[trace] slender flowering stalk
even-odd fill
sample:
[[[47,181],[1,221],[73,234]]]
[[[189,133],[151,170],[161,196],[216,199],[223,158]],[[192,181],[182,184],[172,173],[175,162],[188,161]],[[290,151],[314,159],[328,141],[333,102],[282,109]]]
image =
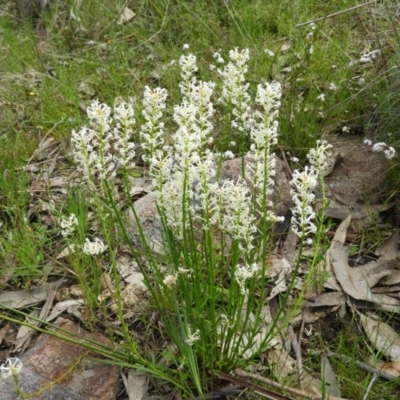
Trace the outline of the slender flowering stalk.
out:
[[[72,132],[73,155],[79,172],[81,172],[84,179],[90,181],[112,179],[116,176],[117,167],[131,167],[134,165],[133,160],[135,153],[134,149],[135,145],[132,140],[133,132],[133,127],[135,123],[133,105],[126,103],[122,103],[118,106],[114,107],[113,114],[110,107],[95,100],[87,110],[87,114],[90,120],[90,127],[83,127],[81,130]]]
[[[247,64],[249,57],[249,49],[238,50],[236,47],[229,54],[231,61],[226,65],[222,71],[218,69],[223,81],[222,95],[219,100],[221,103],[232,107],[232,111],[233,119],[231,123],[233,128],[237,129],[240,132],[244,132],[246,124],[251,118],[250,96],[248,92],[249,88],[249,83],[246,82],[245,75],[248,69]]]
[[[311,149],[307,155],[310,163],[318,172],[321,177],[328,175],[332,170],[333,166],[332,155],[332,145],[327,142],[328,141],[322,140],[317,140],[317,145],[315,149]]]
[[[247,295],[248,293],[248,289],[246,289],[245,285],[248,280],[255,277],[256,274],[258,273],[259,269],[258,265],[254,263],[255,264],[249,265],[237,265],[234,273],[236,282],[237,282],[243,295]]]
[[[87,114],[90,120],[92,127],[94,128],[97,139],[98,146],[97,151],[97,159],[94,165],[98,177],[101,181],[107,178],[113,178],[115,175],[115,169],[114,158],[111,149],[111,143],[113,139],[113,135],[109,125],[112,123],[111,114],[111,108],[105,104],[99,103],[96,99],[87,110]]]
[[[135,156],[135,143],[131,141],[133,134],[133,129],[132,129],[136,122],[134,115],[133,105],[128,103],[123,102],[114,108],[114,122],[115,120],[114,135],[115,141],[114,146],[115,154],[114,158],[119,165],[120,166],[125,168],[134,166],[133,160]]]
[[[160,148],[164,145],[164,140],[163,136],[164,132],[164,124],[161,120],[163,116],[163,110],[166,108],[167,90],[159,88],[151,89],[147,86],[145,88],[143,102],[143,109],[142,113],[146,121],[141,127],[140,135],[142,147],[145,151],[144,160],[149,162],[149,157],[155,157],[162,160],[163,156]],[[149,173],[155,174],[151,169]],[[151,162],[150,164],[151,168],[154,165]]]
[[[281,91],[281,86],[278,82],[273,82],[262,85],[258,85],[256,99],[256,104],[262,109],[256,111],[253,115],[255,122],[254,126],[250,129],[250,136],[252,143],[250,150],[250,156],[253,161],[246,164],[246,177],[251,180],[255,191],[255,198],[261,208],[261,213],[264,213],[265,206],[271,208],[272,204],[266,200],[271,191],[274,183],[273,177],[275,176],[275,164],[276,160],[272,151],[272,147],[277,144],[278,130],[278,123],[277,118],[280,105]],[[270,220],[277,220],[271,211],[268,216]]]
[[[244,252],[249,253],[254,247],[254,237],[257,230],[255,216],[252,211],[251,196],[250,189],[244,180],[240,179],[236,182],[233,182],[228,180],[224,182],[221,188],[222,192],[223,208],[222,213],[224,213],[222,229],[239,243],[239,248]]]
[[[179,63],[181,70],[181,76],[182,80],[179,85],[181,92],[183,102],[184,101],[190,101],[191,93],[191,87],[196,83],[196,79],[194,75],[198,70],[196,62],[196,58],[192,53],[187,55],[182,55],[180,59]]]
[[[316,215],[313,210],[312,205],[315,199],[315,195],[311,192],[317,187],[318,177],[318,171],[314,168],[310,168],[306,166],[303,172],[298,170],[293,171],[293,178],[291,182],[291,195],[295,205],[292,209],[292,228],[294,233],[302,239],[306,239],[307,243],[311,244],[313,240],[307,236],[316,233],[317,229],[313,221]]]

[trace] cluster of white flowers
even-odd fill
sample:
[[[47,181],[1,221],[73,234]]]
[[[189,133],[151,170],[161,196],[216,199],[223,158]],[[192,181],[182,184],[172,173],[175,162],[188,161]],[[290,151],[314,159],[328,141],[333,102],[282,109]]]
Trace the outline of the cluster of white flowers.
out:
[[[371,62],[381,55],[381,50],[379,49],[375,49],[377,50],[373,50],[365,54],[363,54],[359,60],[360,63],[369,63]]]
[[[75,231],[75,227],[78,225],[78,221],[76,215],[74,214],[70,214],[69,217],[64,217],[58,220],[59,224],[61,228],[61,232],[62,236],[67,237],[71,236],[74,231]]]
[[[312,244],[312,239],[306,237],[310,234],[316,233],[316,227],[313,221],[315,217],[315,213],[312,207],[315,197],[312,191],[316,188],[318,181],[318,171],[314,168],[306,166],[303,171],[295,170],[293,172],[293,178],[291,182],[291,195],[295,205],[292,209],[292,229],[295,234],[301,238],[307,240],[307,243]]]
[[[178,277],[178,274],[170,274],[165,277],[163,281],[164,285],[165,285],[169,288],[171,288],[176,285]]]
[[[200,339],[200,332],[198,328],[194,333],[191,333],[190,327],[188,330],[189,331],[185,340],[185,341],[189,346],[193,346],[194,343]]]
[[[162,151],[158,149],[164,145],[164,140],[163,136],[164,132],[164,124],[161,120],[164,110],[166,106],[167,92],[165,89],[158,88],[152,89],[146,86],[144,91],[143,104],[143,109],[142,113],[146,121],[140,128],[141,145],[146,154],[143,157],[145,161],[149,161],[147,157],[154,157],[153,162],[149,165],[156,165],[163,157]]]
[[[373,144],[373,142],[369,139],[365,139],[363,143],[367,145],[372,146],[372,151],[377,152],[383,152],[386,158],[390,160],[396,156],[396,152],[394,148],[390,146],[383,142],[378,142]]]
[[[256,231],[258,214],[266,213],[269,220],[278,220],[271,211],[265,211],[266,206],[272,209],[272,204],[267,200],[272,189],[276,160],[271,149],[277,143],[278,131],[277,117],[281,98],[281,85],[275,82],[258,85],[255,101],[256,111],[251,111],[249,89],[245,76],[248,69],[249,49],[234,49],[229,52],[230,62],[219,72],[222,82],[221,96],[218,100],[232,111],[231,124],[249,137],[252,143],[245,168],[246,180],[217,182],[217,161],[221,159],[221,155],[210,150],[213,139],[214,108],[212,98],[216,86],[214,82],[205,82],[196,77],[198,69],[195,56],[189,53],[182,55],[179,61],[181,72],[180,87],[182,102],[173,108],[173,119],[177,127],[170,135],[170,145],[165,144],[165,127],[162,121],[168,94],[166,89],[145,87],[142,113],[145,121],[139,130],[145,160],[149,166],[149,172],[159,196],[159,205],[175,234],[179,237],[192,222],[200,222],[202,229],[209,229],[206,224],[210,223],[239,242],[242,250],[251,251]],[[119,166],[127,167],[133,165],[135,143],[132,139],[135,122],[133,104],[123,103],[113,109],[95,100],[87,111],[91,124],[72,134],[73,153],[79,169],[87,180],[113,178]],[[85,243],[85,252],[92,255],[105,250],[98,247],[99,241]],[[220,54],[216,53],[217,62],[223,62]],[[224,155],[233,159],[233,153],[229,152]]]
[[[249,60],[249,51],[247,48],[240,51],[236,48],[229,52],[230,62],[225,66],[223,70],[217,70],[222,77],[223,82],[222,95],[219,101],[229,107],[232,107],[232,114],[234,118],[232,120],[232,127],[236,129],[240,132],[244,132],[246,123],[251,117],[250,96],[248,92],[249,88],[249,84],[246,80],[245,75],[248,69],[247,63]]]
[[[197,71],[196,58],[191,54],[184,55],[180,58],[182,103],[174,107],[173,119],[177,125],[176,131],[171,134],[172,146],[160,148],[163,143],[161,139],[148,145],[147,142],[152,135],[142,135],[143,147],[149,150],[150,173],[159,192],[159,200],[167,218],[168,225],[173,228],[179,237],[183,231],[185,222],[200,221],[204,230],[208,228],[201,216],[205,212],[210,223],[240,242],[250,251],[256,230],[256,226],[254,204],[267,204],[263,195],[269,195],[275,172],[275,159],[272,155],[272,146],[277,143],[278,129],[277,118],[281,95],[281,85],[275,82],[258,85],[255,102],[257,106],[257,111],[250,113],[248,87],[244,75],[249,57],[248,49],[240,51],[236,49],[230,52],[231,61],[221,74],[222,78],[222,101],[235,107],[233,122],[241,120],[241,128],[245,122],[252,121],[247,130],[252,143],[246,168],[246,180],[216,182],[216,161],[220,156],[209,149],[212,139],[214,108],[211,100],[215,87],[215,83],[201,81],[194,75]],[[149,121],[152,115],[160,112],[151,101],[144,105],[144,113]],[[250,182],[256,197],[250,190],[247,182]],[[162,106],[167,95],[163,91]],[[275,219],[271,211],[267,217]],[[228,153],[227,157],[232,158],[234,154]]]
[[[246,164],[246,179],[252,179],[252,187],[256,194],[256,201],[261,208],[265,200],[262,195],[268,196],[271,193],[274,182],[276,159],[272,151],[273,146],[277,144],[278,138],[278,123],[277,118],[279,110],[282,91],[279,81],[271,83],[259,84],[257,88],[256,103],[259,108],[251,115],[255,122],[253,127],[250,130],[250,137],[252,142],[249,154],[253,161]],[[269,220],[277,221],[281,219],[277,217],[271,212],[267,211]],[[273,204],[267,201],[265,205],[272,209]],[[264,213],[265,209],[260,212]]]
[[[328,141],[322,140],[317,140],[317,146],[315,149],[311,149],[307,155],[307,159],[308,158],[311,165],[317,170],[320,175],[324,176],[332,170],[331,160],[332,156],[332,145],[327,142]]]
[[[234,239],[238,241],[240,249],[245,252],[249,252],[254,248],[253,239],[257,230],[256,225],[255,215],[252,211],[251,202],[251,195],[249,187],[244,180],[239,178],[236,182],[227,180],[222,184],[212,188],[213,195],[209,203],[210,207],[215,211],[212,217],[212,221],[221,229],[228,234]]]
[[[245,287],[246,281],[256,276],[256,275],[259,271],[259,266],[255,263],[251,265],[237,265],[234,274],[236,282],[239,284],[240,288],[242,294],[245,295],[248,293],[248,289]]]
[[[93,242],[92,240],[91,242],[87,237],[85,243],[83,247],[83,252],[88,255],[98,255],[104,253],[107,247],[103,242],[102,240],[98,238],[94,238]]]
[[[74,131],[72,133],[73,155],[78,169],[86,180],[92,180],[96,178],[102,180],[115,177],[117,168],[125,166],[133,166],[132,160],[135,154],[134,148],[134,144],[131,140],[133,131],[132,127],[135,123],[133,105],[126,103],[122,103],[112,109],[107,105],[95,100],[87,110],[87,114],[90,121],[90,126],[81,128],[78,132]]]
[[[313,221],[316,215],[313,209],[312,205],[315,199],[314,191],[318,183],[318,178],[327,174],[332,168],[330,156],[332,156],[332,146],[324,140],[317,140],[317,145],[315,149],[311,149],[307,156],[311,165],[309,168],[307,165],[303,171],[295,170],[293,176],[291,183],[291,195],[295,205],[292,209],[292,228],[294,233],[301,238],[306,240],[307,243],[311,244],[312,240],[308,235],[316,233],[317,229]]]
[[[5,363],[0,366],[1,374],[3,378],[6,378],[15,374],[19,373],[22,368],[22,361],[18,358],[7,358]]]

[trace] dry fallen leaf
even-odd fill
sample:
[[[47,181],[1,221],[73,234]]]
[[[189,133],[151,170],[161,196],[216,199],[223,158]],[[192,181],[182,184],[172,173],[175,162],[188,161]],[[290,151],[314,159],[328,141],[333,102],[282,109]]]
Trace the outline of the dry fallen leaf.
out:
[[[147,390],[148,382],[148,378],[144,375],[135,370],[129,369],[127,378],[124,374],[121,374],[126,391],[130,400],[141,400],[145,397]]]
[[[371,286],[373,286],[382,278],[391,274],[393,267],[390,263],[384,262],[382,265],[377,262],[370,263],[363,266],[351,268],[348,264],[348,260],[349,248],[343,244],[346,231],[349,221],[348,217],[340,226],[332,244],[328,252],[328,260],[333,269],[334,273],[342,288],[348,295],[357,300],[361,300],[374,303],[382,310],[396,312],[400,312],[400,300],[392,298],[383,294],[374,294],[371,290]]]
[[[397,231],[399,230],[393,231],[389,238],[387,239],[381,244],[376,248],[375,253],[376,255],[380,256],[379,260],[395,260],[397,256],[398,249],[399,243],[399,231]]]
[[[63,278],[61,280],[45,285],[32,289],[16,291],[7,292],[0,294],[0,308],[2,307],[18,309],[37,304],[46,300],[48,297],[49,292],[59,287],[63,281]]]
[[[305,307],[333,307],[340,306],[345,303],[346,299],[346,297],[344,293],[340,292],[329,292],[307,299],[307,300],[304,304]]]
[[[123,11],[118,20],[117,24],[120,25],[128,22],[132,20],[136,15],[132,10],[127,7],[125,7]]]
[[[321,354],[321,376],[323,377],[323,381],[325,384],[325,388],[327,393],[331,396],[341,397],[339,386],[335,375],[331,365],[328,358],[325,354]]]
[[[362,325],[368,338],[375,348],[381,352],[393,361],[400,361],[400,339],[397,333],[391,326],[384,322],[375,315],[368,317],[359,312],[358,313]]]

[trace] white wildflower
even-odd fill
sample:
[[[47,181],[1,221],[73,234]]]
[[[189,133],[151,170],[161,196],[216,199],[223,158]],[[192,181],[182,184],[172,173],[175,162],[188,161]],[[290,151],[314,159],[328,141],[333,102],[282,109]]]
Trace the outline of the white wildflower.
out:
[[[64,217],[58,220],[59,224],[61,228],[61,232],[62,236],[67,237],[72,235],[72,234],[75,230],[75,228],[78,224],[78,220],[75,214],[70,214],[69,217]]]
[[[373,50],[365,54],[363,54],[359,60],[360,63],[367,63],[371,62],[381,55],[381,50],[379,49],[375,49],[377,50]]]
[[[376,152],[380,152],[384,151],[387,146],[386,143],[382,142],[378,142],[378,143],[373,144],[372,149],[372,151]]]
[[[293,172],[293,178],[291,182],[291,195],[295,205],[292,209],[292,228],[294,233],[301,238],[307,240],[308,235],[316,233],[317,229],[313,221],[315,217],[315,213],[312,207],[315,197],[315,196],[312,192],[315,188],[317,184],[318,172],[315,168],[309,168],[307,165],[303,171],[295,170]]]
[[[164,285],[165,285],[169,288],[171,288],[176,285],[178,277],[178,275],[176,274],[171,274],[166,276],[163,281]]]
[[[91,180],[95,177],[101,180],[108,178],[114,178],[116,174],[115,169],[116,169],[115,160],[112,149],[115,141],[115,133],[111,129],[112,120],[110,107],[95,100],[87,109],[87,113],[90,120],[90,128],[83,127],[79,132],[72,131],[73,156],[77,164],[77,168],[86,180]]]
[[[245,286],[246,282],[247,281],[252,278],[255,277],[259,270],[259,266],[255,263],[254,263],[250,265],[238,265],[236,266],[234,274],[236,282],[238,283],[242,294],[246,295],[248,291],[247,290]]]
[[[389,146],[384,142],[373,143],[370,139],[366,139],[362,142],[367,145],[372,146],[372,151],[377,152],[383,152],[386,158],[390,160],[396,156],[396,152],[394,148]]]
[[[184,43],[183,48],[184,51],[189,49],[189,44],[185,44]]]
[[[162,154],[158,153],[155,151],[164,145],[163,132],[164,134],[164,123],[160,121],[163,115],[163,111],[166,107],[167,91],[166,89],[158,88],[152,89],[147,86],[145,88],[143,100],[143,109],[142,113],[146,121],[141,127],[140,135],[142,148],[144,149],[145,153],[144,159],[149,162],[149,157],[153,157],[162,158]],[[152,164],[150,164],[150,175],[156,174],[155,173],[152,168]]]
[[[245,128],[245,122],[251,117],[250,96],[248,92],[249,88],[249,83],[246,82],[245,75],[248,69],[247,64],[249,57],[249,50],[247,49],[239,50],[236,48],[229,53],[231,61],[225,66],[223,71],[221,71],[223,83],[222,92],[222,96],[218,100],[224,104],[232,107],[232,125],[241,133]]]
[[[235,182],[228,180],[224,181],[221,186],[214,188],[214,195],[209,206],[218,211],[215,214],[216,222],[220,221],[222,230],[231,236],[235,240],[239,241],[239,246],[244,250],[249,251],[253,249],[254,236],[257,230],[255,216],[252,212],[251,195],[249,187],[244,180],[239,179]],[[222,206],[222,209],[218,209]]]
[[[106,249],[106,247],[101,239],[97,238],[94,238],[94,241],[90,241],[87,237],[85,243],[83,247],[83,252],[88,255],[98,255],[103,253]]]
[[[320,93],[317,97],[317,100],[319,100],[323,102],[325,101],[325,99],[326,95],[324,93]]]
[[[314,46],[310,46],[309,50],[309,54],[313,54],[314,52]]]
[[[111,108],[107,105],[103,103],[101,103],[97,100],[94,100],[88,108],[87,106],[87,114],[90,120],[94,122],[99,125],[103,126],[104,130],[108,130],[109,126],[111,112]]]
[[[133,104],[123,102],[114,108],[114,120],[116,125],[114,129],[114,150],[115,154],[114,157],[121,167],[125,167],[129,166],[134,167],[133,159],[135,155],[135,144],[131,139],[133,136],[133,127],[135,123]]]
[[[317,145],[315,149],[311,149],[307,155],[310,163],[318,172],[324,176],[324,172],[328,170],[331,166],[330,163],[330,159],[332,155],[332,145],[327,142],[328,141],[322,140],[317,140]]]
[[[395,149],[392,147],[386,147],[388,148],[384,150],[384,153],[387,159],[389,159],[389,160],[395,157],[396,153]]]
[[[190,328],[185,341],[189,346],[193,346],[194,343],[200,339],[200,333],[198,328],[194,333],[191,333]]]
[[[224,153],[224,157],[228,159],[233,159],[235,156],[233,152],[231,151],[227,151]]]
[[[268,56],[273,57],[274,57],[275,53],[274,55],[274,52],[266,48],[265,50],[264,48],[264,54],[265,52]]]
[[[336,91],[337,89],[337,85],[336,87],[335,83],[331,82],[329,85],[329,90]]]
[[[16,374],[20,372],[22,368],[22,361],[18,358],[7,358],[5,363],[0,366],[1,374],[3,378],[7,378],[8,377]]]
[[[346,126],[343,126],[342,128],[342,132],[345,133],[349,133],[350,132],[350,128]]]
[[[184,267],[179,267],[178,269],[178,273],[182,275],[189,275],[193,273],[193,269],[183,268]]]

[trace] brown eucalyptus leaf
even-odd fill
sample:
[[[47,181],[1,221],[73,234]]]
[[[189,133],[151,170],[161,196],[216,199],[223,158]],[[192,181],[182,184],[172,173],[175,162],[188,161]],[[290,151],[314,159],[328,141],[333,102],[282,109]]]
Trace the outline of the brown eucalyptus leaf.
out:
[[[384,284],[389,286],[390,285],[395,285],[400,284],[400,271],[396,270],[393,270],[391,274],[384,280]]]
[[[327,393],[331,396],[341,397],[339,386],[335,375],[331,365],[327,356],[328,355],[322,354],[321,357],[321,375],[324,379],[322,380],[325,382],[325,386]]]
[[[137,14],[127,7],[125,7],[123,11],[118,20],[117,24],[120,25],[130,22],[136,15]]]
[[[362,300],[372,302],[379,306],[383,310],[387,311],[400,312],[400,300],[392,298],[383,294],[372,294],[370,282],[373,283],[392,272],[390,268],[385,268],[381,270],[373,263],[368,264],[364,266],[352,268],[348,265],[348,258],[349,248],[344,246],[340,240],[332,243],[331,247],[328,252],[329,256],[329,261],[332,267],[336,277],[344,291],[350,296],[357,300]],[[342,229],[341,234],[344,233]]]
[[[375,315],[371,315],[371,317],[368,317],[358,312],[360,320],[365,332],[373,346],[382,353],[393,361],[400,361],[400,339],[398,334],[391,326],[384,322]]]
[[[69,300],[62,301],[56,304],[52,310],[51,314],[46,318],[46,322],[50,322],[54,320],[64,312],[69,312],[72,307],[81,306],[85,305],[83,299],[71,299]]]
[[[275,377],[279,380],[283,380],[294,373],[296,370],[296,360],[291,357],[289,353],[283,350],[279,349],[271,349],[267,354],[267,358],[272,372]]]
[[[333,242],[338,242],[345,243],[348,228],[350,224],[352,218],[352,214],[348,214],[346,218],[343,221],[338,227],[333,238]]]
[[[345,303],[346,295],[342,292],[327,292],[312,298],[308,299],[307,300],[304,304],[305,307],[330,307],[339,306]]]
[[[44,285],[36,288],[25,290],[7,292],[0,294],[0,308],[4,306],[8,308],[22,309],[22,308],[36,304],[46,300],[51,292],[59,287],[63,281],[63,279],[60,280],[46,285]]]
[[[330,259],[330,251],[328,251],[326,255],[326,266],[324,266],[324,271],[320,271],[328,275],[328,279],[324,283],[324,287],[330,289],[340,292],[344,291],[343,290],[335,276],[332,266],[332,263]],[[346,239],[347,231],[351,221],[353,215],[348,215],[342,222],[338,227],[336,231],[331,244],[331,249],[335,242],[344,243]]]
[[[394,230],[388,239],[387,239],[381,244],[377,247],[374,254],[380,256],[379,260],[392,260],[396,259],[398,250],[399,242],[399,232],[400,231],[396,230],[395,231]]]
[[[148,377],[144,375],[144,374],[132,369],[129,369],[127,378],[124,374],[121,374],[126,391],[130,400],[142,400],[146,396],[148,384]]]
[[[7,333],[10,328],[10,323],[7,323],[4,327],[0,329],[0,345],[2,344],[3,340]]]

